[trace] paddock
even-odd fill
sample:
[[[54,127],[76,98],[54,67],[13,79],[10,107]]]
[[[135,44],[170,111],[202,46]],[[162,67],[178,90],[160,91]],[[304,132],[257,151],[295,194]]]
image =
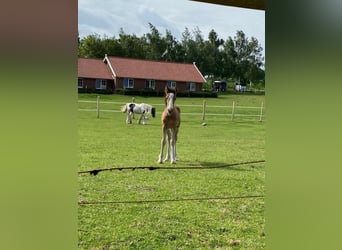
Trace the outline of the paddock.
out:
[[[130,101],[127,96],[101,96],[100,111],[100,117],[96,118],[96,110],[84,111],[93,109],[96,96],[86,95],[79,97],[78,123],[79,137],[79,154],[78,171],[109,168],[122,168],[118,171],[103,171],[95,175],[85,174],[79,175],[79,221],[78,225],[79,249],[150,248],[159,249],[163,247],[172,249],[181,248],[225,248],[235,247],[245,249],[265,249],[264,216],[264,202],[265,162],[229,166],[224,168],[214,168],[221,165],[259,160],[264,160],[265,140],[265,120],[260,123],[257,117],[243,117],[232,121],[231,117],[222,115],[206,115],[207,126],[201,126],[203,99],[177,98],[177,104],[182,108],[182,127],[179,133],[177,148],[177,165],[162,164],[169,169],[149,171],[148,167],[156,166],[160,146],[161,124],[160,117],[163,106],[157,106],[156,119],[151,119],[147,126],[127,126],[123,123],[125,116],[117,108],[120,104]],[[221,111],[211,106],[226,106],[233,101],[230,95],[222,98],[207,100],[207,114]],[[256,106],[265,100],[263,96],[246,100],[242,99],[235,100],[240,106]],[[136,97],[137,101],[156,104],[163,104],[163,98],[148,98]],[[193,116],[185,113],[199,113]]]

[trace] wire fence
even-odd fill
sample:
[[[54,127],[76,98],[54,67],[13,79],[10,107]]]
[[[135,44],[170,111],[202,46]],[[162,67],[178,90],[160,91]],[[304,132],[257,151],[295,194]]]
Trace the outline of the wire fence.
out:
[[[204,201],[217,201],[222,200],[243,199],[264,198],[264,195],[247,195],[243,196],[239,196],[219,197],[213,197],[193,198],[188,198],[170,199],[166,199],[146,200],[136,200],[128,201],[130,200],[122,201],[83,201],[83,200],[78,202],[79,205],[96,205],[117,204],[132,204],[153,203],[158,203],[179,202],[183,202]]]
[[[202,105],[179,105],[182,109],[182,115],[197,116],[201,117],[202,120],[205,121],[207,116],[224,116],[228,118],[233,121],[238,118],[251,118],[256,119],[261,122],[265,120],[265,107],[263,102],[258,106],[242,106],[238,105],[234,100],[232,105],[207,105],[204,99]],[[78,100],[78,102],[86,104],[85,107],[79,107],[77,111],[92,112],[96,112],[98,119],[100,115],[100,112],[112,112],[117,113],[121,112],[120,107],[126,103],[121,102],[105,101],[100,101],[99,95],[96,101],[82,100]],[[164,104],[152,104],[150,105],[157,106],[164,106]],[[194,110],[197,112],[187,112],[187,109],[192,111]],[[99,108],[103,106],[106,106],[106,108]]]

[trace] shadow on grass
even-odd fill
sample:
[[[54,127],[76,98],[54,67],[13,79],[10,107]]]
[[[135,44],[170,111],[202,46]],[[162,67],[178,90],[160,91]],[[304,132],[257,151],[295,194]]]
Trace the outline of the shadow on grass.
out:
[[[184,161],[180,161],[176,163],[180,163],[185,166],[192,167],[202,167],[205,169],[211,169],[209,168],[226,170],[243,171],[250,171],[247,169],[242,167],[250,166],[254,164],[246,165],[248,164],[240,165],[230,165],[236,163],[218,162],[214,162],[208,161],[196,162]]]

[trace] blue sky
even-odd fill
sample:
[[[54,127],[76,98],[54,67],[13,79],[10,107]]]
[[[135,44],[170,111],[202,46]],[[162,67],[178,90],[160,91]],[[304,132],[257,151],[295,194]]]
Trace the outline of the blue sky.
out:
[[[148,23],[152,23],[164,36],[166,28],[180,41],[186,26],[191,31],[198,27],[201,31],[204,39],[207,39],[210,30],[214,29],[221,39],[226,40],[229,36],[234,37],[237,30],[242,30],[249,38],[253,36],[258,40],[265,52],[265,11],[240,8],[183,0],[162,1],[157,0],[78,0],[78,27],[80,38],[95,33],[101,35],[113,36],[118,37],[120,27],[128,34],[135,34],[138,36],[142,36],[150,31]]]

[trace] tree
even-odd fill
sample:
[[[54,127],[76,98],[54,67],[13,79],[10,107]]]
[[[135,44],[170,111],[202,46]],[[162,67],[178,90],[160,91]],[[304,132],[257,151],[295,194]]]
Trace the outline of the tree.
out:
[[[222,75],[225,76],[227,77],[225,78],[230,78],[234,76],[237,54],[235,50],[235,47],[233,39],[230,37],[224,42],[223,46],[222,57]]]
[[[80,46],[78,51],[79,51],[78,55],[81,57],[94,58],[103,58],[103,57],[105,53],[103,44],[101,38],[98,34],[93,34],[95,35],[89,35],[81,40]]]
[[[201,30],[197,27],[191,32],[186,26],[182,35],[181,42],[177,40],[168,29],[164,37],[153,24],[149,23],[150,31],[140,37],[134,35],[126,34],[121,27],[118,38],[101,37],[97,34],[90,35],[82,39],[78,37],[79,41],[78,53],[80,57],[97,58],[103,58],[105,54],[124,57],[177,62],[191,63],[196,62],[196,65],[204,76],[208,76],[211,80],[219,78],[224,79],[234,78],[239,81],[246,83],[251,82],[258,82],[264,80],[265,74],[262,53],[263,50],[255,37],[248,38],[243,31],[237,31],[233,39],[230,35],[226,40],[220,39],[218,33],[213,29],[210,31],[206,41],[203,37]]]
[[[166,30],[166,35],[164,39],[164,44],[166,45],[166,49],[165,50],[162,54],[161,56],[163,60],[168,61],[173,61],[175,62],[181,60],[180,57],[181,56],[179,52],[181,49],[181,47],[178,41],[173,36],[169,30]]]
[[[145,59],[145,52],[144,54],[145,48],[145,42],[144,38],[138,38],[135,34],[131,35],[125,33],[121,27],[119,35],[119,41],[118,41],[121,47],[122,52],[121,56],[131,58],[136,58]],[[113,54],[111,55],[115,56],[119,55]]]
[[[103,58],[105,54],[119,56],[125,56],[125,52],[120,43],[120,38],[119,40],[114,37],[110,38],[105,35],[102,39],[101,35],[95,34],[94,35],[90,35],[84,38],[80,41],[79,50],[79,56],[83,57],[92,58]]]
[[[233,60],[234,64],[234,74],[235,78],[245,83],[255,80],[257,75],[258,70],[263,64],[263,59],[261,55],[262,49],[258,42],[256,38],[252,37],[250,41],[246,36],[243,31],[237,31],[236,35],[233,40],[234,46]]]
[[[223,58],[222,47],[220,47],[224,44],[223,40],[218,38],[218,34],[216,33],[214,29],[213,29],[209,32],[208,36],[208,40],[204,42],[204,46],[203,53],[205,55],[204,62],[205,67],[204,68],[209,72],[205,72],[206,75],[212,75],[217,78],[219,78],[223,77]]]
[[[156,60],[161,60],[162,56],[165,52],[167,48],[167,44],[164,38],[163,40],[157,28],[150,23],[149,22],[150,29],[150,33],[146,34],[147,45],[146,56],[147,59]]]
[[[197,51],[196,44],[190,32],[187,27],[186,27],[183,33],[182,32],[182,37],[181,44],[183,48],[183,62],[190,63],[194,62],[196,59]]]

